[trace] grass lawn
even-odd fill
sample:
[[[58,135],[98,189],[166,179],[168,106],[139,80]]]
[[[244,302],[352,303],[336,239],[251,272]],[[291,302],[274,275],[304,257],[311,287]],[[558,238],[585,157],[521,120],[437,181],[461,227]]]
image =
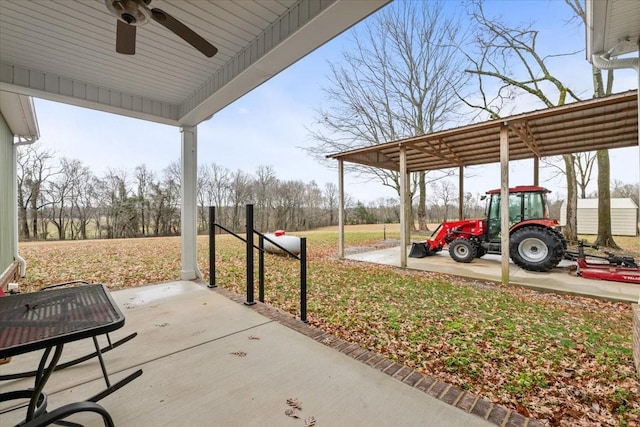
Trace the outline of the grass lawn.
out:
[[[303,233],[308,239],[308,316],[311,324],[428,374],[435,376],[551,425],[638,425],[640,421],[640,384],[633,368],[631,309],[629,304],[599,301],[589,298],[548,294],[487,282],[336,259],[337,235],[334,228]],[[22,284],[34,290],[45,284],[79,278],[107,284],[113,289],[177,279],[180,266],[180,242],[178,238],[137,239],[102,241],[24,243],[19,247],[28,264],[28,277]],[[266,302],[298,316],[298,262],[269,254],[266,259]],[[217,284],[242,294],[245,290],[244,246],[227,235],[217,239]],[[347,228],[347,246],[372,247],[382,245],[382,226]],[[208,242],[206,236],[198,240],[200,269],[208,280]],[[387,238],[398,239],[398,230],[388,225]]]

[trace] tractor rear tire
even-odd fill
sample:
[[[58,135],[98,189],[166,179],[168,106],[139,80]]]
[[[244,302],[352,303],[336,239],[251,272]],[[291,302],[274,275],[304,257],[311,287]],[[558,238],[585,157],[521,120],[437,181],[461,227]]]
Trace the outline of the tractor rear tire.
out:
[[[468,239],[463,238],[459,238],[452,241],[449,245],[449,251],[451,258],[458,262],[465,263],[469,263],[475,258],[477,254],[476,250],[476,245]]]
[[[532,271],[545,272],[550,270],[558,265],[562,259],[565,251],[563,239],[552,229],[541,227],[524,227],[513,232],[510,239],[510,256],[514,263],[525,270]]]
[[[480,258],[487,254],[487,249],[479,244],[476,244],[476,258]]]

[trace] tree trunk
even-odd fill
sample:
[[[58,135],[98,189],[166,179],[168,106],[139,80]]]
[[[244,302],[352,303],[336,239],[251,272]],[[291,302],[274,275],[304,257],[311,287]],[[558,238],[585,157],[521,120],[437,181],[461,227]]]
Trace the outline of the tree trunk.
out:
[[[573,154],[566,154],[562,156],[565,164],[567,183],[567,199],[566,220],[566,224],[563,231],[565,238],[570,241],[577,241],[577,182],[576,178],[574,158]]]
[[[611,228],[611,213],[610,192],[610,166],[608,150],[597,150],[598,177],[598,235],[595,242],[595,245],[607,247],[616,249],[620,249],[613,239]]]
[[[419,190],[418,213],[418,225],[419,231],[428,231],[426,209],[426,191],[425,172],[419,172]]]
[[[29,239],[30,234],[27,216],[27,210],[24,205],[24,201],[23,190],[20,188],[18,188],[18,197],[19,217],[20,227],[22,230],[22,237],[25,239]]]
[[[41,183],[36,183],[32,189],[31,194],[31,201],[30,199],[31,209],[30,207],[32,218],[32,234],[36,239],[38,235],[38,201],[40,197],[40,193]]]

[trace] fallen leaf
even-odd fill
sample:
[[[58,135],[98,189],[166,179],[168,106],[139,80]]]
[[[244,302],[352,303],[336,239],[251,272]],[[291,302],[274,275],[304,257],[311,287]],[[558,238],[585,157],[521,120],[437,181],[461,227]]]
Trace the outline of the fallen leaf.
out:
[[[296,409],[301,410],[302,410],[302,403],[296,398],[288,398],[286,402],[288,405]]]
[[[296,414],[295,409],[291,408],[290,408],[286,410],[285,413],[287,416],[298,419],[300,417]]]

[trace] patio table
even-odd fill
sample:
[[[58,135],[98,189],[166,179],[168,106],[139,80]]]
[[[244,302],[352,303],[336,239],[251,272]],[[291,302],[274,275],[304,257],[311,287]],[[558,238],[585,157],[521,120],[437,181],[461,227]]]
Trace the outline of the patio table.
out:
[[[37,371],[33,389],[0,393],[0,401],[21,398],[29,398],[26,420],[36,426],[38,417],[45,417],[47,399],[44,388],[61,356],[64,344],[87,338],[92,338],[121,328],[125,322],[125,318],[113,300],[105,286],[100,284],[92,284],[83,286],[22,294],[0,298],[0,358],[9,357],[44,349]],[[140,369],[114,385],[109,383],[102,355],[99,352],[98,357],[107,385],[106,390],[82,403],[66,405],[65,416],[75,412],[84,411],[98,412],[102,415],[106,425],[112,425],[109,415],[96,402],[142,374]],[[47,362],[52,352],[51,360]]]

